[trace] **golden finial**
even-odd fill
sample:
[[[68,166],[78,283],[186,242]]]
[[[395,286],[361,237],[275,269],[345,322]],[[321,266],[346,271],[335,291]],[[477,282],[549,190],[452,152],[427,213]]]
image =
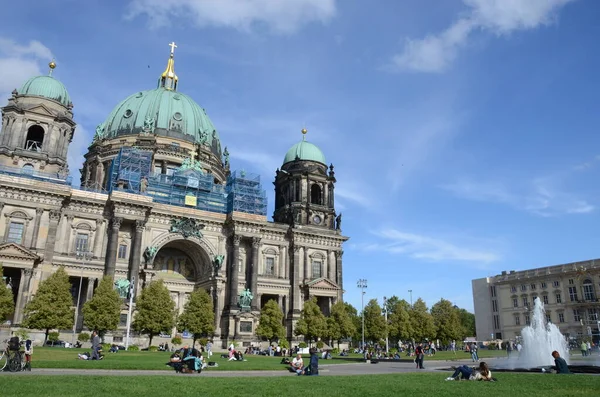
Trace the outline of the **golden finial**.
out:
[[[161,86],[169,90],[176,90],[178,80],[178,76],[175,74],[174,67],[174,50],[178,46],[173,42],[168,45],[171,47],[170,57],[168,61],[167,66],[165,70],[161,75]]]
[[[303,135],[306,135],[307,133],[307,129],[305,128],[304,127],[301,131]]]
[[[56,64],[54,58],[48,65],[50,69],[49,72],[49,76],[51,76],[53,71],[56,67]]]

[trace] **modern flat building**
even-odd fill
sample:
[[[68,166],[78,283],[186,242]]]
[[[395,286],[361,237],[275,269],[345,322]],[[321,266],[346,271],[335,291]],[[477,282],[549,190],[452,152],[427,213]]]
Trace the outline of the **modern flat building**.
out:
[[[306,140],[306,130],[302,129],[302,138],[288,150],[274,176],[275,199],[273,221],[267,220],[267,198],[258,175],[230,169],[229,152],[204,108],[178,90],[179,79],[175,72],[172,42],[171,54],[155,88],[138,91],[121,101],[98,127],[85,155],[78,187],[72,185],[66,157],[76,126],[71,99],[64,85],[52,73],[56,65],[52,62],[47,76],[34,76],[15,90],[2,110],[2,128],[0,134],[0,217],[0,260],[6,285],[13,291],[16,309],[4,326],[18,327],[23,318],[23,309],[43,280],[62,266],[71,277],[73,305],[79,314],[85,302],[92,298],[99,279],[108,274],[121,286],[124,280],[133,281],[137,291],[154,279],[163,279],[180,313],[191,292],[200,287],[209,292],[214,302],[216,339],[225,345],[234,339],[247,344],[256,340],[255,332],[261,307],[269,300],[276,300],[283,310],[289,339],[294,338],[293,331],[306,299],[314,296],[326,315],[334,303],[342,298],[342,245],[347,239],[341,232],[341,214],[336,213],[334,205],[335,174],[333,165],[328,165],[320,148]],[[124,305],[120,330],[109,336],[119,343],[127,312]],[[81,314],[76,329],[83,327]]]
[[[513,340],[520,335],[521,329],[530,323],[534,299],[539,298],[544,304],[547,320],[557,325],[565,336],[570,337],[592,336],[597,342],[600,325],[600,300],[598,294],[600,287],[600,259],[592,260],[520,271],[503,271],[500,275],[473,280],[472,284],[477,336],[478,340],[500,339]]]

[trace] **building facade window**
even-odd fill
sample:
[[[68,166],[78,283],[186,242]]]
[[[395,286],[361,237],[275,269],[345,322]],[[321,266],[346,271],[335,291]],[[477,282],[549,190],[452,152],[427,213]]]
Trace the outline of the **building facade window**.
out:
[[[569,285],[574,285],[574,280],[573,279],[569,279],[568,282]]]
[[[556,303],[558,304],[562,303],[561,293],[560,295],[560,293],[556,293]]]
[[[529,326],[530,324],[530,316],[529,314],[525,314],[525,324]]]
[[[543,303],[545,304],[549,304],[549,300],[547,295],[543,295]]]
[[[517,288],[515,286],[511,286],[511,292],[513,292],[513,293],[517,291]]]
[[[266,258],[265,259],[265,275],[269,276],[273,276],[274,275],[275,265],[275,259],[272,257],[268,257]]]
[[[536,290],[536,284],[534,283],[533,282],[530,286],[531,290]]]
[[[588,311],[588,321],[593,322],[597,322],[598,320],[598,312],[596,308],[589,308]]]
[[[513,306],[514,308],[518,308],[519,307],[518,302],[518,298],[513,298]]]
[[[312,263],[312,274],[313,278],[320,278],[321,276],[322,262],[320,261],[313,260]]]
[[[525,297],[522,297],[523,306],[526,307],[528,306],[528,299],[525,295]]]
[[[526,291],[526,287],[527,289],[526,285],[521,285],[521,291]]]
[[[11,221],[9,225],[9,228],[6,241],[14,243],[21,244],[23,243],[24,229],[24,223]]]
[[[594,286],[592,280],[588,279],[585,279],[583,283],[583,289],[584,299],[587,301],[591,301],[595,300],[595,295]]]
[[[542,282],[541,284],[541,288],[546,288],[547,286],[546,282]]]
[[[498,330],[499,329],[500,329],[499,319],[499,315],[494,315],[493,317],[494,325],[494,329]]]
[[[118,250],[118,259],[126,259],[127,257],[127,245],[125,244],[120,244]]]
[[[549,324],[550,323],[552,322],[551,317],[551,313],[546,313],[546,320]]]
[[[514,318],[515,320],[515,324],[516,326],[520,326],[521,324],[520,320],[520,316],[519,314],[515,314]]]
[[[554,287],[558,287],[560,286],[560,282],[558,281],[554,281],[553,284]]]
[[[564,313],[558,313],[559,323],[564,323],[565,321],[564,317]]]
[[[494,312],[498,312],[498,309],[497,300],[492,300],[492,311]]]
[[[580,322],[582,318],[581,319],[581,314],[579,310],[578,309],[574,309],[573,311],[574,321],[576,322]]]
[[[577,293],[577,288],[573,286],[574,287],[569,287],[569,297],[571,302],[577,301],[578,300]]]
[[[84,233],[77,233],[75,243],[75,251],[78,252],[88,252],[88,249],[89,235]]]

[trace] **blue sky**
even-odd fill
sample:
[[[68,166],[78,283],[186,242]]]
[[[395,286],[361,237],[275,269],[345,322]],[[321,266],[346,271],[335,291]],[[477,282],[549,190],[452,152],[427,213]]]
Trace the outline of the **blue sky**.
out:
[[[153,88],[167,61],[170,41],[176,41],[176,71],[180,79],[179,89],[205,107],[231,154],[232,167],[260,173],[272,204],[272,179],[288,148],[300,139],[300,128],[308,127],[308,140],[320,146],[336,168],[338,210],[343,213],[343,233],[351,237],[344,249],[345,299],[360,308],[359,277],[368,279],[367,299],[395,295],[409,299],[408,289],[431,304],[443,297],[472,310],[471,280],[500,272],[598,258],[600,148],[598,100],[600,57],[598,50],[600,4],[592,0],[342,0],[169,0],[89,1],[57,0],[4,4],[0,33],[0,96],[4,99],[29,76],[44,73],[50,57],[57,57],[55,76],[65,83],[72,97],[78,127],[69,154],[71,173],[76,174],[95,128],[118,102],[136,91]]]

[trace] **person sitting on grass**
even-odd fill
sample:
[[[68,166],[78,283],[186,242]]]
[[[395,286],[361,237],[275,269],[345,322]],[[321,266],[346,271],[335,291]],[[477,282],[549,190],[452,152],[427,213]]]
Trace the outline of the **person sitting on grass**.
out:
[[[571,374],[571,373],[566,362],[560,355],[558,351],[554,351],[553,350],[552,355],[553,356],[555,361],[555,365],[554,369],[555,369],[557,374]]]
[[[458,380],[460,375],[462,380],[473,380],[488,381],[492,381],[492,375],[490,370],[485,362],[481,362],[476,371],[475,369],[464,365],[456,368],[454,374],[450,377],[446,378],[446,381]]]
[[[180,356],[182,361],[187,367],[182,370],[182,372],[188,372],[197,371],[199,374],[201,371],[201,363],[199,358],[200,354],[198,350],[194,348],[190,348],[187,344],[181,350]]]
[[[292,361],[290,368],[291,371],[297,373],[297,375],[302,375],[304,372],[304,368],[302,356],[301,354],[297,354],[297,355]]]

